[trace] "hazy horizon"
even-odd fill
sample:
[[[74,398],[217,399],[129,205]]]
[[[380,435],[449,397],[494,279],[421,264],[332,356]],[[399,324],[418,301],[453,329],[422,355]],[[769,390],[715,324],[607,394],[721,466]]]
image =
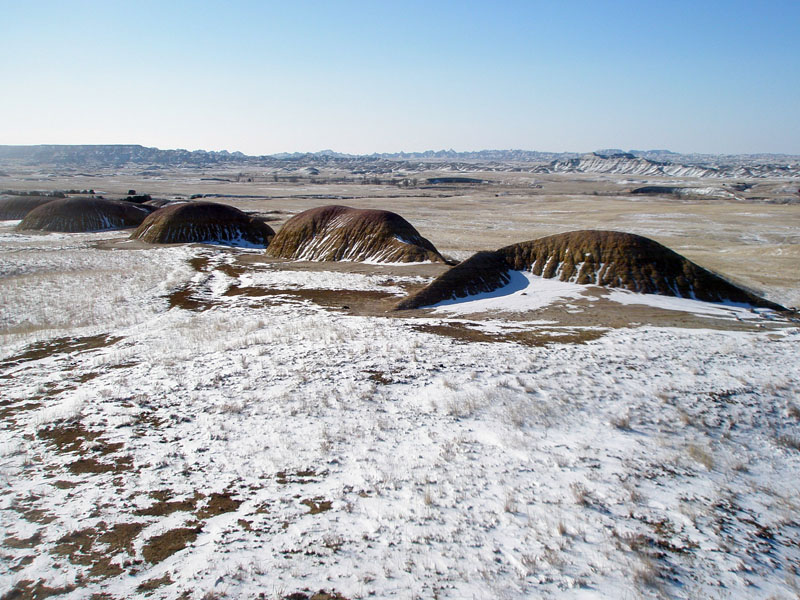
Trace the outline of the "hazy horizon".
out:
[[[137,146],[164,151],[213,152],[227,152],[231,154],[240,153],[249,157],[290,155],[299,154],[319,154],[332,153],[337,155],[358,156],[440,153],[476,154],[486,152],[526,152],[546,154],[571,154],[580,155],[612,151],[650,153],[662,152],[680,155],[738,156],[755,155],[766,155],[798,157],[800,154],[765,152],[743,153],[724,153],[678,152],[668,148],[602,148],[556,151],[538,148],[488,148],[457,150],[450,148],[430,148],[411,150],[404,150],[377,152],[349,153],[330,148],[303,151],[287,150],[262,154],[249,154],[234,148],[226,148],[214,149],[204,148],[172,147],[168,148],[138,143],[79,143],[70,143],[0,144],[0,147],[20,147],[55,146],[74,147],[97,146]]]
[[[5,18],[0,27],[0,48],[9,59],[0,64],[0,72],[10,91],[0,97],[0,143],[11,145],[132,143],[149,147],[239,151],[251,155],[330,150],[351,154],[418,152],[442,148],[473,152],[483,149],[522,149],[549,152],[588,152],[605,148],[666,149],[681,153],[720,154],[800,154],[800,36],[796,35],[800,4],[792,2],[674,2],[666,8],[625,1],[556,4],[506,0],[497,4],[407,1],[401,7],[357,1],[339,3],[238,1],[221,6],[187,2],[122,5],[92,1],[14,3],[2,1]]]

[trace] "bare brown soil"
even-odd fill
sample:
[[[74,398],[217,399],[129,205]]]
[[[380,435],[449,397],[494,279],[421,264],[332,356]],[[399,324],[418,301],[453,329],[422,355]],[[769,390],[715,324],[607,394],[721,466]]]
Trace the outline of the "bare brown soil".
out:
[[[169,585],[173,582],[169,574],[166,574],[159,578],[154,578],[146,581],[141,584],[137,587],[137,591],[147,594],[153,592],[160,587],[167,585]]]
[[[124,568],[114,560],[121,551],[130,556],[133,551],[133,540],[145,526],[139,523],[123,523],[114,525],[111,529],[106,529],[106,524],[101,522],[97,526],[71,532],[61,538],[51,550],[53,554],[67,558],[73,564],[88,567],[88,576],[93,579],[104,579],[116,576],[124,572]]]
[[[159,563],[173,554],[181,550],[194,541],[202,530],[202,526],[190,527],[176,528],[149,539],[142,547],[142,554],[145,560],[151,563]]]
[[[332,506],[332,502],[323,499],[323,498],[318,497],[311,499],[305,499],[300,502],[309,508],[309,514],[317,514],[331,510]]]
[[[98,540],[108,546],[108,551],[112,553],[125,552],[129,554],[133,554],[133,541],[144,527],[144,523],[119,523],[112,526],[112,528],[101,535]]]
[[[281,289],[231,286],[224,295],[231,296],[246,296],[252,298],[271,298],[278,302],[282,298],[311,301],[323,307],[347,311],[351,314],[366,315],[384,314],[390,310],[398,299],[396,295],[387,292],[373,291],[343,290],[308,289],[297,288]]]
[[[236,511],[243,502],[237,499],[232,498],[230,494],[226,493],[212,493],[209,498],[205,506],[200,509],[197,513],[197,518],[203,520],[222,514]]]
[[[72,585],[61,587],[49,587],[41,580],[36,582],[29,580],[23,580],[16,583],[13,588],[0,597],[0,600],[37,600],[54,596],[66,594],[76,589],[76,586]]]
[[[81,423],[55,426],[38,431],[38,437],[51,443],[59,453],[80,453],[80,458],[68,464],[70,472],[77,475],[84,474],[95,474],[112,472],[117,473],[132,469],[132,463],[130,457],[126,456],[111,457],[111,461],[98,459],[118,452],[123,448],[123,443],[111,443],[100,438],[101,434],[95,431],[88,431]]]
[[[349,600],[337,592],[326,592],[324,589],[317,592],[297,592],[284,596],[281,600]]]
[[[183,511],[187,512],[194,511],[198,502],[204,498],[203,494],[196,492],[193,497],[181,500],[169,500],[172,496],[168,490],[151,492],[150,496],[157,501],[148,507],[137,510],[133,513],[139,516],[155,516],[162,517],[176,512]]]
[[[68,465],[70,472],[77,475],[86,474],[117,473],[132,470],[132,460],[128,457],[121,457],[112,462],[101,461],[92,457],[78,459]]]
[[[197,295],[195,289],[191,286],[187,286],[176,290],[172,292],[167,296],[170,308],[179,308],[197,312],[201,312],[209,309],[219,304],[219,302],[203,298]]]
[[[291,483],[297,483],[301,484],[314,483],[318,481],[315,477],[323,475],[322,473],[318,473],[312,469],[307,470],[301,470],[291,473],[281,471],[276,474],[276,480],[278,484],[285,485]]]
[[[101,436],[100,432],[86,430],[82,424],[78,424],[62,425],[39,430],[38,435],[39,438],[51,442],[56,448],[56,452],[67,453],[76,452],[83,446],[84,442],[91,442]]]
[[[17,414],[38,408],[42,406],[41,402],[37,401],[33,402],[9,400],[0,401],[0,418],[7,423],[14,423],[16,422],[15,418]]]
[[[31,537],[21,539],[10,536],[6,536],[3,542],[4,546],[17,549],[30,548],[37,546],[42,540],[41,532],[36,531]]]
[[[38,360],[59,354],[83,352],[113,345],[123,338],[100,333],[99,335],[75,338],[68,337],[60,338],[34,343],[21,353],[6,359],[0,363],[0,369],[16,366],[25,362]]]
[[[500,333],[486,333],[477,328],[474,323],[464,322],[448,322],[437,324],[422,324],[413,326],[416,330],[452,338],[462,342],[489,342],[494,343],[511,342],[527,346],[543,346],[554,343],[569,344],[584,343],[600,338],[606,333],[607,329],[574,330],[559,328],[545,328],[539,327],[533,328],[529,331],[515,331]]]

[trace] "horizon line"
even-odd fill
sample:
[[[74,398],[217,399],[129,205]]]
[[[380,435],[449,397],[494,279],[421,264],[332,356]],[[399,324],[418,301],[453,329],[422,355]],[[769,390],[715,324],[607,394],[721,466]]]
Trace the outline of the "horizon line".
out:
[[[208,150],[204,148],[191,149],[178,147],[172,148],[164,148],[137,143],[37,143],[35,144],[0,144],[0,148],[71,147],[85,147],[89,146],[104,147],[138,147],[163,151],[175,151],[238,154],[248,158],[275,157],[282,155],[338,155],[346,157],[365,157],[385,155],[409,155],[433,153],[474,154],[493,152],[518,152],[548,154],[569,154],[580,155],[609,152],[633,153],[637,152],[648,153],[666,153],[687,156],[695,155],[702,156],[771,156],[794,157],[800,158],[800,154],[794,154],[782,152],[761,152],[757,151],[736,153],[724,152],[699,152],[695,151],[685,152],[675,151],[665,148],[640,149],[636,148],[627,149],[606,147],[585,151],[566,150],[562,151],[550,150],[538,150],[519,148],[484,148],[477,150],[456,150],[452,148],[417,150],[399,150],[387,152],[374,151],[367,153],[359,153],[343,152],[329,148],[313,151],[282,151],[263,154],[250,154],[237,150]]]

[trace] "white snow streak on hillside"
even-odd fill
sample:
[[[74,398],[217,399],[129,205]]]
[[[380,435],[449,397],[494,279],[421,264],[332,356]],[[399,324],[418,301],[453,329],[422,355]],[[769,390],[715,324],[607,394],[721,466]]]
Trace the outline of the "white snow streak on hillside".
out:
[[[171,582],[154,590],[155,597],[276,597],[303,589],[335,589],[347,597],[449,598],[592,597],[788,597],[799,583],[792,566],[800,562],[799,467],[800,334],[797,329],[754,333],[644,327],[616,330],[589,344],[530,347],[507,343],[462,343],[412,329],[421,321],[346,316],[300,302],[282,302],[252,310],[241,297],[225,297],[223,279],[206,291],[221,303],[202,313],[156,305],[132,323],[108,322],[120,342],[90,351],[58,354],[2,367],[3,400],[13,407],[35,396],[42,405],[15,412],[0,429],[0,526],[9,540],[40,539],[34,551],[22,544],[2,546],[0,593],[25,580],[43,580],[49,587],[80,586],[65,598],[88,598],[93,592],[131,598],[141,583],[168,575]],[[128,550],[95,541],[126,572],[106,578],[89,575],[79,553],[72,559],[56,551],[70,533],[127,523],[142,526]],[[108,253],[86,248],[64,253],[64,268],[74,264],[75,286],[60,285],[59,308],[85,295],[84,268]],[[169,530],[202,527],[190,545],[154,564],[143,559],[148,543]],[[51,426],[68,423],[103,434],[77,452],[56,453],[45,435]],[[156,280],[172,258],[145,261],[135,250],[117,253],[126,273]],[[159,489],[195,505],[161,517],[147,514]],[[242,502],[232,511],[204,517],[198,510],[216,492]],[[75,460],[89,456],[118,467],[118,472],[75,473]],[[108,294],[148,291],[146,284],[132,290],[125,278],[107,277]],[[106,456],[100,450],[115,442],[123,445]],[[138,306],[136,298],[124,297],[121,308]],[[8,311],[34,309],[19,303]]]

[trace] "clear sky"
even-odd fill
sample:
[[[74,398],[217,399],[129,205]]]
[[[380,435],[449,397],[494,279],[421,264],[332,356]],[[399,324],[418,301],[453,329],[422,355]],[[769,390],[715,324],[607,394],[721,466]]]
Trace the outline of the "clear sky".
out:
[[[250,154],[332,149],[343,152],[362,153],[435,149],[476,150],[490,148],[588,152],[599,148],[646,149],[663,148],[683,152],[745,153],[766,152],[800,154],[800,0],[636,1],[437,0],[392,2],[379,0],[183,2],[179,0],[79,1],[0,0],[0,144],[75,143],[135,143],[163,148],[238,150]]]

